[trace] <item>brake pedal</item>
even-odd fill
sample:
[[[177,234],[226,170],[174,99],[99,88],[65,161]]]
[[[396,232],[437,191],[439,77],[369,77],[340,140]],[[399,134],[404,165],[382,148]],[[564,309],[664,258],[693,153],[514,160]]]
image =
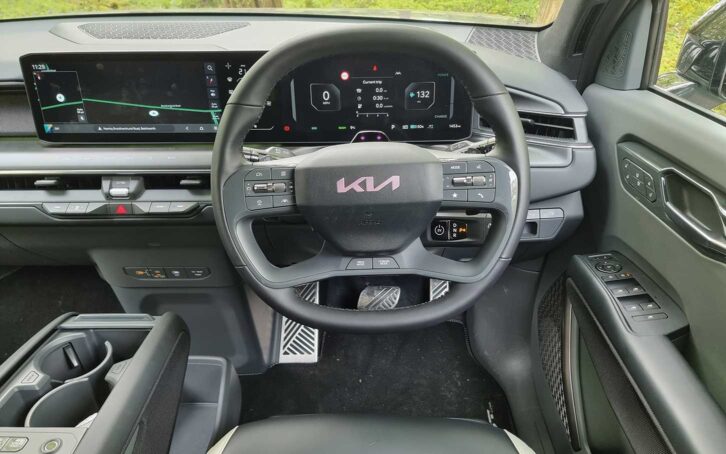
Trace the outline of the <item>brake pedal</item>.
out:
[[[432,301],[442,297],[449,292],[449,286],[450,282],[446,280],[434,279],[429,279],[429,301]]]
[[[401,295],[401,291],[400,287],[394,286],[367,286],[360,294],[358,299],[357,308],[360,310],[385,310],[395,308],[398,304]]]
[[[282,315],[282,324],[278,363],[284,364],[305,363],[309,364],[318,362],[319,337],[319,330],[308,326],[303,325]],[[315,282],[302,285],[295,288],[295,292],[299,298],[309,303],[319,304],[319,283]]]

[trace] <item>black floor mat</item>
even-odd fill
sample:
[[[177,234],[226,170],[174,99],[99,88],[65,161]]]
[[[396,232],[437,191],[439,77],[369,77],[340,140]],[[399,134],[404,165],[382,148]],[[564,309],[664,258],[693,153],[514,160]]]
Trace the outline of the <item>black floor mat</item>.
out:
[[[404,333],[381,335],[359,335],[327,334],[324,341],[321,360],[315,365],[277,365],[262,375],[242,377],[243,410],[242,421],[247,422],[285,414],[349,413],[371,413],[393,415],[471,418],[487,420],[490,413],[498,426],[511,429],[511,418],[504,394],[494,380],[469,354],[462,325],[447,323],[426,330]]]
[[[61,314],[69,312],[90,313],[112,313],[124,312],[108,284],[101,279],[94,268],[69,266],[67,267],[26,267],[7,274],[0,281],[0,348],[0,363],[6,359],[28,339],[45,325]]]

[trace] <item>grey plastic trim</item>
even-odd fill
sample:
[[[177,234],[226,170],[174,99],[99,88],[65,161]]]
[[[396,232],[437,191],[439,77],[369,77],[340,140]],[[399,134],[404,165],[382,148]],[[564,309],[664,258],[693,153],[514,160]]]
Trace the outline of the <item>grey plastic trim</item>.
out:
[[[100,145],[51,147],[41,145],[37,140],[25,140],[11,139],[0,141],[0,148],[2,155],[0,162],[0,173],[13,175],[41,173],[56,174],[120,173],[150,173],[185,172],[204,173],[209,172],[211,161],[211,145],[164,145],[158,146],[138,145],[109,147]]]

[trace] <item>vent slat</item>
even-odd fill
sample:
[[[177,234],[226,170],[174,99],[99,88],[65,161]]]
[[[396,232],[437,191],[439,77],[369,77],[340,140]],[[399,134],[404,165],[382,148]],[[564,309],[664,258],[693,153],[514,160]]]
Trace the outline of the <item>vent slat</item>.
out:
[[[148,174],[144,176],[144,185],[145,189],[176,189],[205,190],[210,190],[210,176],[207,174]],[[190,182],[199,183],[193,185],[189,184]]]
[[[573,118],[553,115],[523,112],[519,112],[525,134],[535,136],[551,138],[563,140],[573,140],[577,137]],[[490,124],[483,118],[480,118],[480,126],[484,128],[491,128]]]
[[[0,175],[0,190],[12,191],[33,190],[90,190],[101,189],[101,175],[62,175],[49,177],[45,175]],[[45,188],[36,186],[36,181],[47,180],[54,180],[58,180],[57,184]]]

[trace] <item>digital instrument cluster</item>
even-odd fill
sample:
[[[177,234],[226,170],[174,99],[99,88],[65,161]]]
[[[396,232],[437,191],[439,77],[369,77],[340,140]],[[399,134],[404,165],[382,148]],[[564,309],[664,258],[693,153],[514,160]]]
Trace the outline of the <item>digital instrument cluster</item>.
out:
[[[187,53],[33,54],[22,57],[21,62],[38,134],[42,140],[51,142],[213,142],[224,107],[235,87],[264,52],[235,52]],[[449,72],[432,62],[397,54],[354,54],[329,57],[303,65],[281,80],[268,98],[264,113],[245,141],[252,143],[317,144],[384,140],[414,142],[445,142],[465,139],[471,135],[471,104],[464,89]]]

